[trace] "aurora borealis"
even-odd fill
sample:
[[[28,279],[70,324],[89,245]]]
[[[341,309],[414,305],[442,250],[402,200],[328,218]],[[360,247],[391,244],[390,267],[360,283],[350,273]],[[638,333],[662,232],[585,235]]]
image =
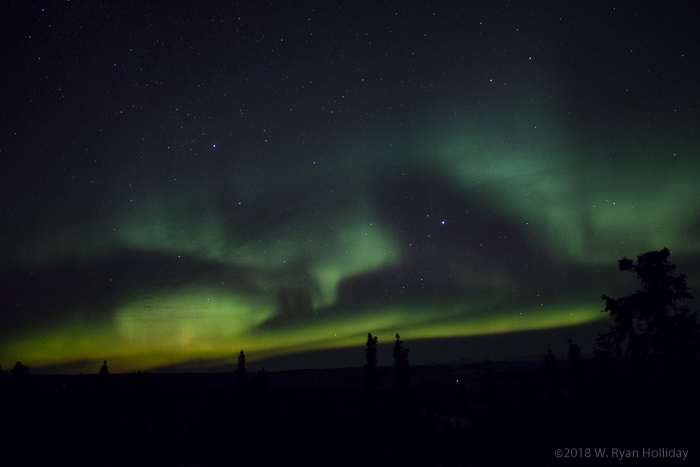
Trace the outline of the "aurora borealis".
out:
[[[509,332],[605,325],[600,295],[625,292],[637,284],[617,271],[616,260],[665,247],[697,295],[700,272],[700,46],[696,25],[698,6],[690,1],[655,5],[644,2],[448,2],[426,3],[338,2],[192,2],[135,3],[71,2],[6,2],[2,7],[0,167],[1,264],[0,363],[6,368],[19,359],[36,371],[97,371],[103,359],[117,372],[199,362],[200,368],[234,362],[241,348],[251,361],[315,350],[361,347],[368,331],[387,343],[399,331],[409,347],[418,340],[498,334],[505,343]],[[539,334],[524,347],[502,349],[502,355],[539,354],[566,344]],[[411,352],[412,362],[487,357],[478,353],[445,355],[435,339],[434,354]],[[596,335],[579,345],[589,351]]]

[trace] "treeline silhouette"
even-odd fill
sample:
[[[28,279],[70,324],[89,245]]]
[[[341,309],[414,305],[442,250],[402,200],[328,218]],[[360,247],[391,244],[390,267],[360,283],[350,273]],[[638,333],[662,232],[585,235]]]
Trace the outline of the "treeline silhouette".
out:
[[[697,422],[700,411],[700,331],[696,316],[685,304],[691,297],[684,278],[668,260],[668,249],[639,256],[636,262],[623,258],[619,263],[621,271],[635,272],[643,285],[639,291],[622,298],[602,297],[611,320],[610,330],[597,336],[595,354],[584,358],[578,345],[569,339],[566,357],[544,348],[541,360],[410,366],[409,351],[396,333],[390,367],[378,367],[379,338],[369,332],[364,345],[365,363],[354,368],[267,373],[264,368],[255,373],[249,373],[244,350],[240,351],[235,369],[229,374],[164,375],[138,371],[129,375],[110,374],[106,360],[96,374],[66,377],[30,376],[30,368],[17,361],[11,372],[0,372],[0,465],[350,465],[375,464],[420,465],[545,465],[581,463],[620,462],[610,455],[612,448],[638,450],[665,448],[690,450],[688,462],[697,461],[700,452],[695,452],[700,433]],[[607,448],[608,458],[592,458],[595,448]],[[569,459],[556,458],[554,449],[569,449]],[[656,465],[664,460],[651,458],[645,460]],[[646,459],[634,459],[637,466]]]

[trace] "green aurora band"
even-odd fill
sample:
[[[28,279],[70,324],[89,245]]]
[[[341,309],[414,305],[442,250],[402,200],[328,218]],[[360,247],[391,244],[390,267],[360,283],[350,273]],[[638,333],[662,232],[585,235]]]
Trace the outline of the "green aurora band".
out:
[[[475,287],[497,297],[508,288],[510,277],[496,267],[479,267],[468,254],[456,252],[448,268],[466,291],[460,296],[365,306],[333,314],[341,282],[406,263],[410,258],[397,227],[386,220],[371,198],[373,178],[369,175],[337,187],[338,191],[352,190],[355,196],[341,196],[340,204],[314,206],[313,198],[280,221],[251,226],[258,234],[254,241],[244,239],[217,208],[222,186],[205,195],[193,190],[170,197],[155,190],[137,205],[119,209],[105,221],[55,229],[22,251],[24,263],[36,266],[75,256],[87,261],[109,252],[124,249],[211,261],[245,270],[256,291],[236,293],[236,286],[179,283],[120,298],[111,317],[89,318],[89,310],[2,341],[1,348],[4,361],[23,360],[38,368],[59,368],[62,363],[77,362],[68,369],[87,371],[106,358],[114,372],[156,368],[195,359],[233,363],[239,349],[245,349],[251,361],[281,355],[324,349],[360,346],[367,332],[389,336],[398,331],[412,339],[469,336],[568,326],[601,320],[596,291],[591,290],[590,300],[552,301],[543,309],[514,301],[473,299],[468,290]],[[470,199],[519,225],[523,243],[547,241],[546,254],[560,262],[601,267],[614,279],[613,259],[666,245],[683,245],[686,253],[699,254],[697,244],[691,248],[688,238],[696,220],[693,216],[700,194],[696,181],[680,163],[659,164],[653,179],[633,172],[615,183],[601,178],[596,169],[577,166],[577,147],[524,139],[504,148],[500,143],[489,147],[487,137],[467,137],[463,131],[457,138],[443,133],[436,148],[421,148],[410,164],[422,166],[438,180],[457,186]],[[264,324],[279,314],[279,291],[304,289],[310,296],[312,317],[266,328]],[[260,191],[257,199],[248,193],[245,204],[280,203],[290,211],[283,194]],[[379,153],[360,161],[354,153],[346,157],[366,173],[374,160],[373,174],[382,173]],[[300,177],[295,180],[275,180],[291,192],[296,192],[315,179]]]
[[[2,129],[1,272],[5,287],[0,318],[0,362],[6,367],[20,360],[37,372],[96,372],[103,359],[117,372],[157,369],[195,360],[231,366],[242,348],[251,361],[326,349],[361,348],[368,332],[411,340],[477,336],[590,324],[605,325],[600,294],[630,293],[634,278],[618,277],[615,261],[667,246],[693,288],[700,273],[700,137],[695,94],[687,90],[699,77],[689,68],[690,53],[659,62],[661,53],[624,59],[599,52],[593,66],[581,36],[596,43],[595,27],[574,38],[560,19],[534,24],[523,37],[488,28],[481,11],[433,15],[416,22],[428,32],[416,35],[403,23],[394,24],[396,34],[406,33],[406,47],[372,39],[375,48],[334,38],[307,46],[310,35],[294,39],[297,27],[274,27],[263,22],[251,28],[276,39],[262,47],[243,34],[188,36],[193,45],[153,66],[155,37],[124,38],[129,58],[114,58],[108,43],[85,48],[74,42],[75,67],[91,63],[83,89],[68,78],[81,74],[58,67],[35,75],[58,76],[69,99],[52,101],[54,95],[8,98],[8,125]],[[17,71],[48,65],[51,54],[17,45]],[[300,55],[267,57],[280,42],[277,31],[288,31]],[[338,23],[313,36],[341,34],[347,12],[332,11]],[[189,24],[189,15],[207,15],[202,11],[174,14],[173,25]],[[179,28],[166,24],[157,39],[166,42]],[[188,53],[196,49],[210,51],[212,64]],[[28,77],[18,72],[9,88],[21,89]],[[673,88],[656,76],[660,71],[679,82]],[[72,64],[47,40],[42,47]],[[453,17],[469,18],[471,27],[451,23]],[[548,343],[534,342],[532,352],[544,352]],[[443,31],[465,36],[451,44]],[[322,56],[343,58],[330,66]],[[187,72],[168,72],[190,62]],[[579,345],[589,350],[595,336]],[[230,17],[255,18],[246,11]],[[363,23],[351,14],[348,25]]]

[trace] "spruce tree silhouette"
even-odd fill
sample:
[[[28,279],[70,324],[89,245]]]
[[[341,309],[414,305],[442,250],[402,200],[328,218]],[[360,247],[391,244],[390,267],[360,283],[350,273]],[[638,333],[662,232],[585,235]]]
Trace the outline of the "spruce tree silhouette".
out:
[[[567,355],[571,370],[571,388],[573,396],[578,399],[583,396],[584,372],[584,363],[581,355],[581,351],[579,346],[573,343],[572,339],[570,337],[567,341],[569,348]]]
[[[567,356],[572,365],[580,361],[581,357],[581,353],[579,345],[574,344],[570,337],[567,341],[568,345],[569,343],[569,348]]]
[[[237,363],[237,367],[234,373],[235,375],[235,383],[238,388],[244,388],[246,384],[247,371],[246,366],[246,358],[243,350],[241,350],[238,357]]]
[[[378,380],[376,367],[377,363],[377,349],[378,337],[368,333],[365,349],[366,356],[365,373],[365,387],[369,390],[375,390],[378,384]]]
[[[100,381],[100,391],[104,394],[109,393],[109,372],[106,359],[100,369],[99,377]]]
[[[697,312],[690,312],[688,306],[681,304],[692,298],[686,283],[686,276],[675,272],[676,267],[668,261],[671,252],[666,248],[658,251],[651,251],[638,256],[636,263],[624,257],[618,261],[620,271],[628,271],[636,273],[642,284],[642,288],[630,295],[619,298],[612,298],[606,295],[601,295],[606,305],[602,312],[608,312],[613,323],[607,333],[599,333],[596,343],[596,352],[603,355],[624,354],[636,357],[659,356],[683,360],[697,360],[700,350],[700,328],[697,321]]]
[[[547,355],[544,356],[545,371],[550,391],[550,398],[556,398],[560,395],[561,389],[560,379],[558,367],[555,355],[549,347],[548,348]]]
[[[409,349],[404,348],[403,343],[400,339],[400,336],[397,332],[396,339],[392,355],[394,359],[394,372],[395,380],[394,384],[396,389],[405,390],[410,387],[410,368],[408,358]]]
[[[267,394],[268,388],[268,376],[266,371],[264,367],[258,372],[257,379],[257,383],[258,393],[263,396]]]
[[[12,376],[16,378],[25,378],[29,375],[30,367],[22,364],[21,362],[17,361],[12,370],[11,371]]]
[[[19,394],[25,394],[29,384],[29,380],[28,375],[29,375],[30,367],[25,365],[18,361],[17,361],[11,371],[11,384],[14,390]]]

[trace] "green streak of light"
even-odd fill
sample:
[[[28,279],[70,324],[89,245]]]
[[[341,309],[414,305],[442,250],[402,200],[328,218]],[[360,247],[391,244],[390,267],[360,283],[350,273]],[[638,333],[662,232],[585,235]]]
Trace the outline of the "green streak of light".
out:
[[[597,306],[577,305],[555,310],[523,310],[513,311],[495,309],[487,315],[480,309],[465,310],[463,305],[444,305],[420,308],[416,305],[387,307],[366,312],[357,311],[335,315],[328,315],[267,330],[255,327],[273,315],[273,305],[255,302],[244,297],[208,293],[201,290],[182,291],[172,295],[148,297],[123,305],[112,322],[67,321],[59,326],[38,331],[32,335],[2,344],[3,355],[37,368],[84,360],[94,361],[96,372],[102,359],[107,359],[113,372],[129,372],[138,369],[143,370],[200,359],[234,363],[239,351],[243,349],[251,362],[264,358],[324,349],[361,347],[368,331],[378,335],[382,341],[390,340],[397,331],[408,339],[472,336],[551,328],[581,324],[601,319]]]
[[[251,278],[262,288],[293,287],[300,277],[307,277],[313,286],[307,287],[312,293],[314,307],[330,306],[335,302],[338,283],[345,278],[398,262],[400,253],[397,239],[366,205],[351,206],[339,212],[310,216],[304,212],[280,225],[272,224],[252,242],[240,239],[241,234],[227,230],[222,217],[214,214],[203,216],[196,223],[190,220],[189,210],[194,208],[165,202],[161,203],[154,199],[139,212],[133,213],[119,223],[120,227],[115,234],[117,243],[136,250],[165,251],[267,272],[263,277],[256,277],[254,272]]]
[[[674,245],[675,249],[691,252],[700,251],[690,240],[696,222],[700,187],[696,179],[689,175],[690,167],[700,168],[699,161],[671,157],[668,148],[657,143],[633,148],[615,146],[608,148],[612,156],[604,157],[593,148],[580,148],[560,136],[552,135],[546,141],[531,134],[505,135],[464,131],[462,135],[446,134],[436,131],[437,137],[422,150],[436,155],[434,162],[470,194],[486,200],[499,210],[520,221],[526,230],[537,232],[536,238],[547,238],[553,253],[558,259],[567,258],[583,263],[604,264],[624,251],[637,252],[658,249],[665,245]],[[668,145],[691,155],[695,150],[689,145],[674,143]]]

